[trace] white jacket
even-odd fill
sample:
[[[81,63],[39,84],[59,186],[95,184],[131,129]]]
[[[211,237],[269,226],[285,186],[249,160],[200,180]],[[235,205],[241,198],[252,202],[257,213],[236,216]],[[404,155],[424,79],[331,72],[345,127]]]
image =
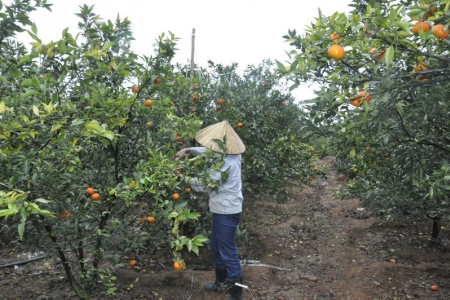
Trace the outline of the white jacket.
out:
[[[198,178],[186,178],[186,183],[190,185],[197,192],[209,192],[209,208],[212,213],[225,214],[233,214],[242,212],[243,197],[242,192],[241,169],[241,162],[242,158],[240,154],[238,155],[225,155],[224,164],[219,171],[210,170],[211,178],[216,181],[221,181],[221,173],[229,169],[229,177],[225,182],[221,182],[217,190],[212,190],[204,187]],[[205,153],[208,149],[204,147],[191,147],[190,150],[191,155],[196,156]]]

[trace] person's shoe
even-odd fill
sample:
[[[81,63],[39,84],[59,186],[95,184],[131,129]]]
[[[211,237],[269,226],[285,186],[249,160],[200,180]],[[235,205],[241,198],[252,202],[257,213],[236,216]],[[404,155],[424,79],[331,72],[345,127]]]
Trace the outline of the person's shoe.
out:
[[[225,284],[228,288],[228,293],[230,294],[230,298],[229,296],[228,300],[243,300],[242,295],[242,287],[235,285],[235,283],[241,283],[242,285],[242,278],[241,278],[234,280],[226,279]]]
[[[227,272],[225,268],[216,268],[215,271],[215,275],[216,277],[215,282],[209,283],[204,284],[204,290],[208,291],[217,292],[222,292],[226,291],[228,286],[225,286],[225,282],[227,277]]]

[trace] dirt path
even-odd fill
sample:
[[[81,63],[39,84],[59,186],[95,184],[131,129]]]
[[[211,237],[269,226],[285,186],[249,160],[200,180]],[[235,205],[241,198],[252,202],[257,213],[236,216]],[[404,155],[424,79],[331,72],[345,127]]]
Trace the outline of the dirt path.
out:
[[[428,248],[430,221],[404,218],[391,222],[374,217],[358,209],[360,205],[357,199],[339,200],[334,197],[335,190],[346,182],[340,180],[331,167],[333,163],[332,158],[324,158],[319,164],[328,169],[330,177],[315,182],[309,187],[302,188],[293,183],[293,194],[287,203],[279,204],[265,200],[245,200],[243,228],[248,231],[248,241],[239,247],[244,261],[256,260],[268,266],[256,266],[247,262],[244,267],[245,284],[249,285],[249,291],[244,291],[244,299],[280,300],[315,299],[450,299],[450,246],[448,230],[444,227],[443,244],[440,248]],[[187,259],[188,270],[181,272],[171,271],[169,260],[149,255],[148,261],[153,260],[144,268],[125,268],[118,271],[118,285],[120,289],[115,299],[200,299],[217,300],[228,299],[227,295],[202,292],[202,284],[213,277],[213,272],[204,268],[211,265],[210,261],[200,260],[193,256]],[[42,261],[21,268],[21,273],[8,269],[0,269],[0,299],[30,299],[29,293],[36,295],[35,299],[70,299],[74,296],[58,275],[29,275],[44,266]],[[0,263],[4,263],[12,249],[0,249]],[[440,290],[432,293],[428,287],[432,284],[437,284]],[[241,234],[240,241],[247,236]],[[389,261],[395,258],[395,264]],[[105,299],[99,296],[95,299]]]

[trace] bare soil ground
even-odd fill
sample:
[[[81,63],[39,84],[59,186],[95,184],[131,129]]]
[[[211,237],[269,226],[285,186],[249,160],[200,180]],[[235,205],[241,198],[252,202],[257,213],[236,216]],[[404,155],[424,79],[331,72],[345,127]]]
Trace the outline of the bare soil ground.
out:
[[[246,199],[242,225],[248,232],[248,242],[241,242],[240,251],[245,264],[243,268],[245,283],[250,289],[244,291],[244,299],[290,300],[305,299],[450,299],[450,226],[443,223],[442,246],[435,248],[428,246],[431,227],[431,220],[403,217],[391,222],[362,212],[358,199],[340,200],[333,196],[337,188],[346,183],[332,170],[333,158],[325,158],[319,163],[328,168],[330,178],[313,182],[311,186],[302,188],[293,184],[293,194],[287,203],[282,204],[260,199]],[[170,257],[156,254],[142,254],[139,267],[119,269],[117,274],[119,291],[113,299],[193,299],[224,300],[229,298],[224,294],[213,294],[202,291],[203,283],[214,278],[208,251],[203,249],[200,258],[189,256],[186,260],[189,269],[182,272],[173,271]],[[48,270],[48,262],[43,260],[20,266],[0,269],[0,299],[77,299],[66,283],[60,265]],[[19,260],[20,244],[0,244],[0,265]],[[433,292],[428,288],[433,284],[438,285],[439,290]],[[92,299],[107,299],[100,292]],[[253,261],[260,261],[256,266]]]

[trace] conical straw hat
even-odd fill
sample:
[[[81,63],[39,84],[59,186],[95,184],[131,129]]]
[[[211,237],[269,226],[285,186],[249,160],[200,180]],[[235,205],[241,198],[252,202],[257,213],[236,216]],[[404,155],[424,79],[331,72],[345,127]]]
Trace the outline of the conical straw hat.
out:
[[[207,148],[211,148],[214,152],[222,152],[219,146],[212,140],[217,139],[223,141],[226,135],[226,142],[227,154],[240,154],[246,151],[245,146],[242,141],[238,135],[233,129],[227,120],[211,125],[202,129],[196,133],[195,139],[203,146]]]

